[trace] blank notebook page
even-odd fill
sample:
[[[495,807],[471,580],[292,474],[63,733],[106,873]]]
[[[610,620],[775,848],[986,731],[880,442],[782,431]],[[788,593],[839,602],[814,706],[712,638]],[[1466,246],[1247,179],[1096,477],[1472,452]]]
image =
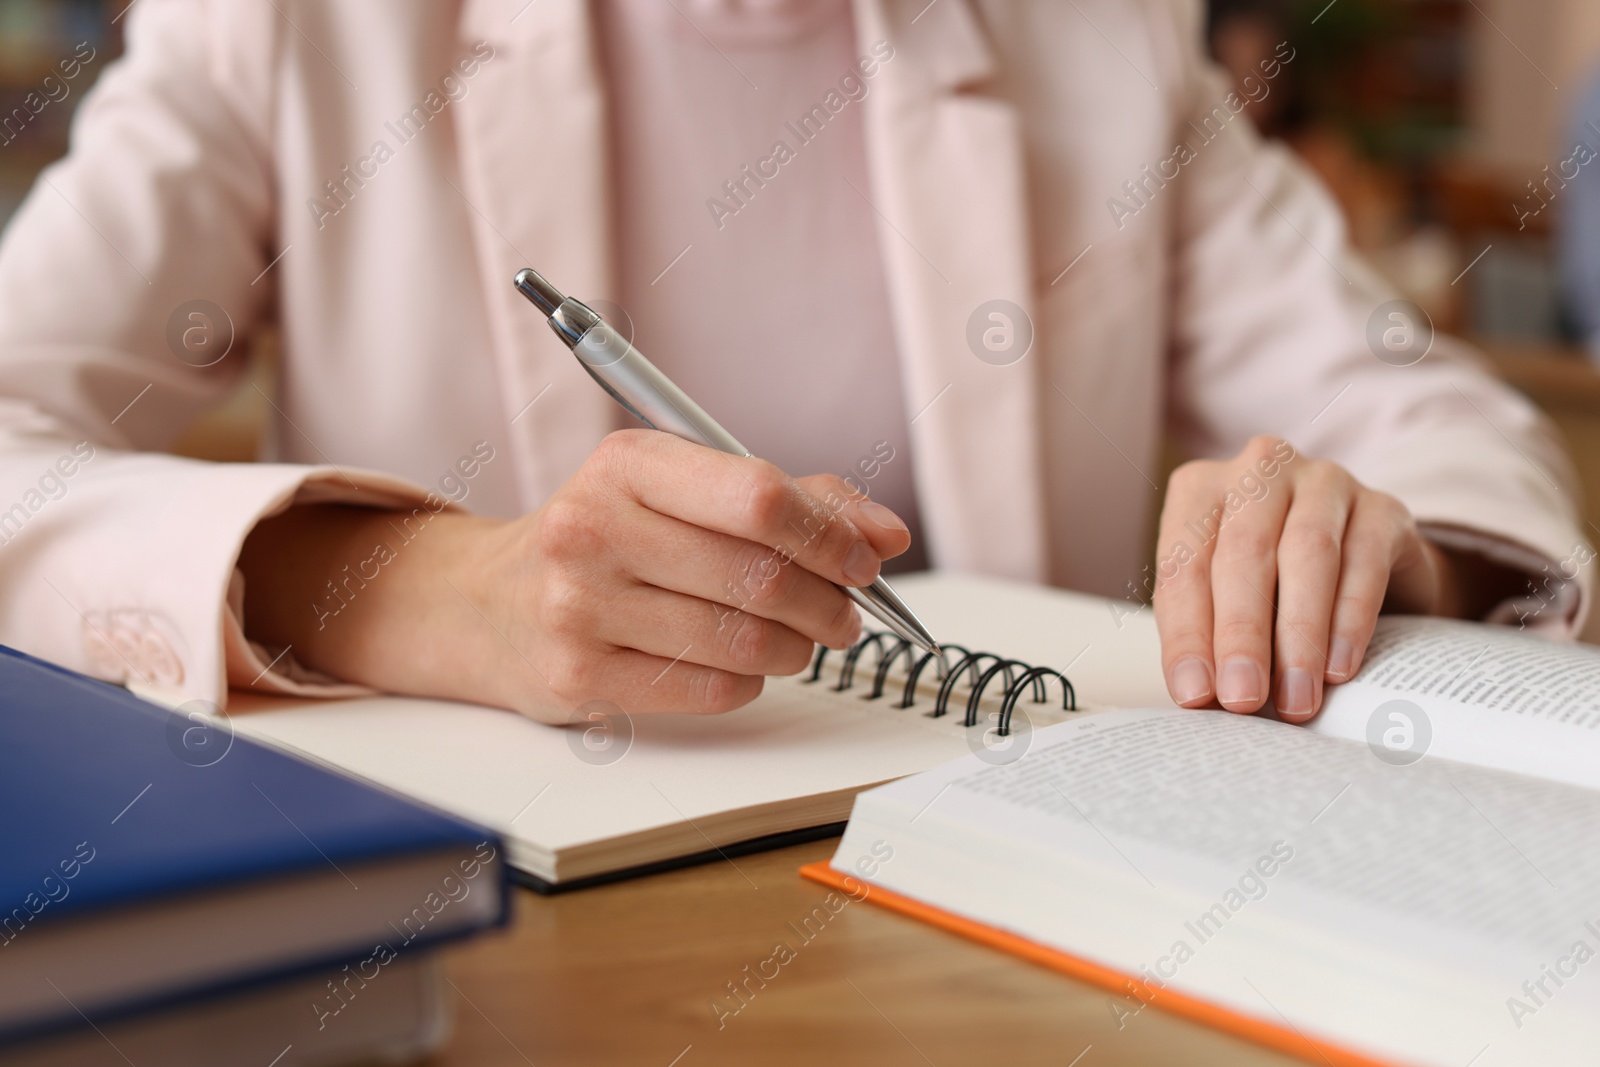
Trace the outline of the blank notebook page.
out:
[[[933,698],[923,695],[912,709],[895,709],[892,694],[867,702],[873,664],[871,652],[864,655],[852,688],[841,693],[794,679],[771,679],[759,700],[727,715],[704,717],[634,715],[632,742],[618,758],[586,750],[582,730],[541,725],[512,713],[432,700],[380,697],[316,703],[236,693],[232,719],[239,732],[277,742],[506,833],[513,863],[525,868],[542,854],[686,823],[699,851],[774,831],[702,825],[707,818],[808,797],[835,795],[834,802],[784,824],[787,829],[844,819],[851,795],[864,787],[927,769],[981,745],[982,728],[962,728],[960,711],[935,719],[927,717]],[[939,638],[1068,671],[1082,707],[1166,703],[1150,611],[1119,619],[1102,600],[968,576],[920,575],[897,580],[896,586]],[[1060,719],[1059,696],[1053,687],[1050,705],[1019,704],[1039,725]]]

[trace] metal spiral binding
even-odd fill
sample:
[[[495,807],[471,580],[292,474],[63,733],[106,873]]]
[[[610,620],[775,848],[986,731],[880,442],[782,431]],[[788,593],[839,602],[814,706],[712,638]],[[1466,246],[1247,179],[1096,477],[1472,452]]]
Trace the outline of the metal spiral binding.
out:
[[[998,674],[1004,678],[997,735],[1008,736],[1013,712],[1026,691],[1032,689],[1034,704],[1048,701],[1046,679],[1054,677],[1061,682],[1063,711],[1077,711],[1075,688],[1062,672],[1048,667],[1038,667],[983,651],[976,652],[956,644],[944,644],[946,654],[959,653],[946,674],[941,664],[934,667],[940,683],[931,718],[945,715],[963,677],[968,678],[963,727],[978,726],[978,711],[984,693]],[[878,655],[870,693],[862,695],[865,700],[879,699],[884,693],[890,672],[902,655],[907,659],[907,678],[896,709],[912,708],[919,679],[929,663],[939,661],[933,653],[918,653],[914,645],[895,635],[880,631],[870,631],[846,651],[834,691],[841,692],[851,688],[859,661],[869,647]],[[819,645],[806,684],[820,682],[823,663],[831,650]]]

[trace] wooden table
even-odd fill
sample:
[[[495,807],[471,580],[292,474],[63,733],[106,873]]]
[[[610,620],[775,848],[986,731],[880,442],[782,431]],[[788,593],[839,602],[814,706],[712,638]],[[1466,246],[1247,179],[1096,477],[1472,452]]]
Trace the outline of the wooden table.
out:
[[[518,890],[512,928],[448,952],[446,971],[457,992],[454,1038],[431,1067],[505,1067],[626,1064],[647,1067],[704,1067],[711,1064],[808,1065],[1054,1065],[1060,1067],[1167,1064],[1281,1067],[1299,1062],[1149,1008],[1117,1028],[1106,992],[865,903],[850,903],[807,942],[794,929],[828,891],[796,875],[800,864],[830,856],[837,842],[828,840],[555,897]],[[788,942],[794,956],[719,1025],[713,1001],[737,1008],[727,989],[771,956],[778,941]]]

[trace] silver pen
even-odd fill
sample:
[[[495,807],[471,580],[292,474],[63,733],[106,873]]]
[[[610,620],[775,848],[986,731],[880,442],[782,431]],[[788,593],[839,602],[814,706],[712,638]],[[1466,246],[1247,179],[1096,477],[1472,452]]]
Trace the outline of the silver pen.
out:
[[[532,269],[524,268],[515,275],[515,287],[545,314],[552,329],[601,387],[645,425],[736,456],[751,457],[751,453],[640,353],[634,346],[588,306],[563,294]],[[942,659],[942,654],[933,637],[881,576],[866,588],[839,586],[850,598],[899,637]]]

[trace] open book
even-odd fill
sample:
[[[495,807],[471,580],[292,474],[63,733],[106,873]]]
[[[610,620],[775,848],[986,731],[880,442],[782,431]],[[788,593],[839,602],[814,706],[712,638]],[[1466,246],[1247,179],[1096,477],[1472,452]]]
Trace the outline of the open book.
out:
[[[945,700],[949,714],[931,715],[941,698],[934,668],[924,670],[911,707],[898,708],[910,656],[894,661],[879,698],[866,700],[874,688],[880,646],[863,649],[846,689],[836,689],[843,656],[831,652],[816,683],[801,677],[771,679],[757,701],[728,715],[705,717],[633,715],[552,728],[508,712],[431,700],[380,697],[318,702],[235,693],[229,719],[238,732],[294,750],[502,832],[511,863],[536,890],[572,886],[790,840],[795,833],[838,833],[860,790],[936,766],[966,752],[1015,743],[1028,727],[1066,720],[1059,677],[1040,678],[1048,702],[1035,704],[1031,690],[1015,711],[1017,735],[997,738],[996,715],[1006,678],[992,678],[974,725],[968,727],[964,707],[971,671]],[[1156,636],[1147,612],[1124,619],[1098,598],[960,575],[916,575],[895,582],[939,638],[1060,671],[1072,681],[1079,709],[1165,700]]]
[[[1143,1011],[1164,1007],[1241,1032],[1314,1062],[1463,1065],[1593,1063],[1600,1047],[1600,650],[1469,624],[1417,619],[1384,619],[1359,678],[1331,691],[1327,708],[1311,728],[1220,712],[1158,708],[1093,714],[1035,732],[1017,758],[1000,764],[973,756],[860,795],[835,859],[808,874],[1107,986],[1107,1011],[1118,1027],[1137,1027]]]

